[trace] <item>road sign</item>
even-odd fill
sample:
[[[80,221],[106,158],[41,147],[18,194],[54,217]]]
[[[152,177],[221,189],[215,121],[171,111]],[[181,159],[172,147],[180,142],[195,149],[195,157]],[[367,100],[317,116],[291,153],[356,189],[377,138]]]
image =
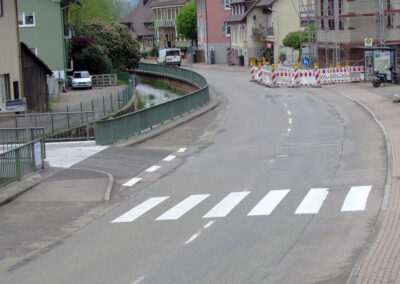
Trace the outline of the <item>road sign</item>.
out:
[[[372,46],[373,44],[373,39],[371,38],[364,38],[364,45],[367,46]]]
[[[6,101],[5,107],[0,105],[0,112],[25,112],[26,110],[26,104],[24,99],[19,99],[15,100],[10,100]]]
[[[308,66],[310,63],[310,59],[308,57],[304,57],[302,60],[302,64],[305,66]]]

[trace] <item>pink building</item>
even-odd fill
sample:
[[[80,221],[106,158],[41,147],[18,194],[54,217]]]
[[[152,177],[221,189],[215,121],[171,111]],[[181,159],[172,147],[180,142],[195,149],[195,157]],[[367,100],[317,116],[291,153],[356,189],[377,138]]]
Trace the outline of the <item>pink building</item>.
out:
[[[230,5],[231,0],[196,0],[198,36],[198,43],[199,49],[204,51],[205,62],[209,64],[217,63],[226,64],[227,62],[227,51],[230,47],[230,26],[224,22],[229,16],[231,14]]]

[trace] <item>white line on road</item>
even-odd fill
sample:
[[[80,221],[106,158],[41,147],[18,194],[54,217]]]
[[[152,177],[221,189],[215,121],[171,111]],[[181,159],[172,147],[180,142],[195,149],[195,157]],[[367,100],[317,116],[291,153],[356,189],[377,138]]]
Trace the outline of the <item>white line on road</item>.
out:
[[[289,110],[287,110],[287,113],[290,117],[291,115],[291,111]]]
[[[197,232],[199,233],[196,233],[189,238],[185,243],[186,244],[188,244],[194,241],[201,233],[201,231]]]
[[[155,165],[145,170],[147,172],[154,172],[158,170],[160,167],[161,169],[161,166]]]
[[[209,194],[204,194],[200,195],[192,195],[187,198],[179,203],[175,206],[157,218],[156,220],[176,220],[178,219],[189,211],[197,205],[211,195]]]
[[[289,124],[291,125],[293,123],[292,118],[289,118]]]
[[[284,107],[287,108],[288,108],[288,107],[287,103],[284,103]]]
[[[352,186],[350,190],[346,197],[341,210],[342,212],[349,211],[361,211],[365,210],[365,209],[369,194],[371,190],[372,186]]]
[[[188,149],[186,148],[181,148],[176,152],[181,153],[182,153],[186,151]]]
[[[204,214],[203,218],[207,218],[224,217],[250,193],[249,191],[245,192],[235,192],[231,193],[227,196],[215,206],[205,215]]]
[[[145,275],[144,275],[140,277],[130,284],[138,284],[142,282],[145,278]]]
[[[268,193],[249,213],[248,216],[270,215],[277,206],[290,191],[289,189],[284,189],[286,190],[273,190]]]
[[[151,198],[140,204],[124,214],[112,221],[111,223],[118,223],[131,222],[138,218],[148,211],[167,199],[170,197],[168,196],[164,197],[157,197]]]
[[[169,162],[175,159],[177,157],[174,155],[170,155],[166,157],[162,160],[165,161]]]
[[[131,179],[123,184],[123,186],[130,187],[131,187],[137,183],[141,180],[143,179],[141,178],[139,178],[135,177]]]
[[[299,206],[296,211],[295,214],[317,214],[319,211],[321,207],[329,192],[329,188],[312,188],[308,193]]]
[[[212,226],[210,225],[212,225],[216,222],[214,221],[210,221],[202,228],[206,229],[210,227]]]

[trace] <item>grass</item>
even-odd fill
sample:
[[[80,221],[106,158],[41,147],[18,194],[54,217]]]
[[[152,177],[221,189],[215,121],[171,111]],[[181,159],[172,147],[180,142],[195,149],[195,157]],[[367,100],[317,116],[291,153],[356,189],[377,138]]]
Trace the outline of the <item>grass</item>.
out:
[[[150,107],[152,107],[156,105],[154,102],[151,102]]]
[[[178,96],[182,96],[186,94],[186,92],[178,89],[174,87],[172,87],[168,84],[164,82],[160,81],[152,81],[151,84],[154,88],[165,90],[167,90],[178,95]]]
[[[155,95],[154,94],[150,94],[149,96],[148,94],[148,99],[150,100],[154,100],[155,99]]]
[[[118,85],[128,85],[128,82],[120,79],[118,79],[117,82]]]
[[[169,98],[172,96],[168,93],[166,93],[165,92],[164,97]]]
[[[139,95],[137,95],[137,102],[138,110],[142,110],[146,108],[146,102],[141,99],[143,98]]]
[[[54,108],[54,106],[55,104],[60,102],[61,97],[62,96],[58,95],[56,100],[51,100],[50,105],[50,110],[53,110]]]

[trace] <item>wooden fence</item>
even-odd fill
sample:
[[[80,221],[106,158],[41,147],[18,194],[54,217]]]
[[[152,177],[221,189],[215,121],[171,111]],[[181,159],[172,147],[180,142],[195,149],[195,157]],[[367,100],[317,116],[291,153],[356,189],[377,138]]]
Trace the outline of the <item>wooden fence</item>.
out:
[[[92,75],[92,82],[93,86],[112,86],[117,85],[117,75],[115,74],[101,74],[97,75]]]

